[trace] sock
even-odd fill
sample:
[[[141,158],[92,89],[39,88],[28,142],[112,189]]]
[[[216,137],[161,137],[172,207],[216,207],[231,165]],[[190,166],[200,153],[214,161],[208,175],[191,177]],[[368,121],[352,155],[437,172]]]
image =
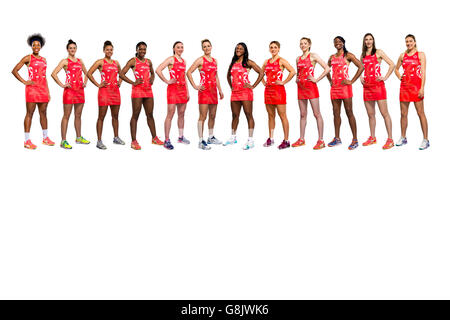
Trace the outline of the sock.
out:
[[[179,128],[179,137],[183,137],[184,133],[184,129],[183,128]]]
[[[30,138],[29,139],[30,133],[29,132],[25,132],[25,142],[29,140]]]
[[[43,139],[46,139],[48,136],[48,131],[49,130],[46,129],[42,130],[43,134]]]
[[[253,137],[253,133],[254,129],[249,129],[249,137]]]
[[[253,137],[251,136],[247,138],[249,139],[248,140],[252,142],[253,142]]]
[[[209,137],[212,138],[213,137],[213,133],[214,129],[209,129]]]
[[[236,134],[232,134],[231,137],[232,139],[236,139]]]
[[[198,135],[201,142],[203,139],[203,123],[202,121],[198,121]]]

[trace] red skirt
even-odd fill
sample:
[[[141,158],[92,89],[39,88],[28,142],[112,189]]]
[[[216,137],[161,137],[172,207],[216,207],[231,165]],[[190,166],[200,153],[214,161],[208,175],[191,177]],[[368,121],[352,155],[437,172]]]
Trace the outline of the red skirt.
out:
[[[319,98],[319,93],[318,88],[316,83],[309,81],[305,81],[307,82],[299,82],[297,83],[298,87],[298,100]]]
[[[27,85],[25,88],[26,102],[37,103],[45,103],[49,102],[49,92],[46,84],[45,83],[39,84],[36,83],[32,85]]]
[[[417,83],[411,82],[403,82],[402,80],[400,88],[400,101],[403,102],[416,102],[424,100],[422,99],[424,98],[419,98],[419,91],[421,87],[421,82],[415,82]]]
[[[231,101],[253,101],[253,90],[249,88],[241,88],[243,89],[236,90],[232,90],[231,99]]]
[[[281,85],[266,85],[264,94],[265,100],[265,104],[276,105],[285,105],[286,103],[286,94],[285,87]]]
[[[330,93],[331,97],[332,100],[339,99],[346,99],[351,98],[353,97],[352,86],[353,85],[340,85],[336,86],[332,86],[331,89]]]
[[[82,87],[77,89],[71,88],[65,88],[63,94],[63,104],[78,104],[85,103],[85,101],[84,88]]]
[[[198,92],[198,103],[201,104],[218,104],[218,98],[217,87],[215,86],[210,86],[212,87],[207,87],[203,90]]]
[[[364,101],[374,101],[385,100],[387,99],[387,95],[385,86],[384,82],[378,82],[377,84],[365,85],[364,86],[363,94],[364,98]]]
[[[131,97],[134,98],[153,98],[153,94],[151,85],[145,86],[141,85],[133,86],[132,88],[132,92]]]
[[[186,104],[188,101],[188,90],[186,84],[179,85],[177,84],[171,84],[167,86],[167,103],[170,104]]]
[[[121,103],[120,91],[118,86],[107,86],[109,87],[105,87],[99,88],[98,95],[98,104],[99,106],[103,106],[120,105]]]

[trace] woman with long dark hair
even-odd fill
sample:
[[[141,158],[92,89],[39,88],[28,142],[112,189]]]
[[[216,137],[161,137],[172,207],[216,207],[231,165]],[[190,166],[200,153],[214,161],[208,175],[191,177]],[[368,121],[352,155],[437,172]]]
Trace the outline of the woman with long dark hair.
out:
[[[346,49],[344,37],[338,36],[334,38],[334,45],[337,51],[336,53],[330,56],[328,64],[332,69],[332,77],[329,73],[327,76],[331,86],[330,92],[333,109],[335,132],[335,137],[328,145],[330,148],[341,144],[340,133],[341,119],[340,115],[341,111],[341,105],[344,104],[345,111],[347,115],[351,129],[353,137],[352,143],[348,147],[349,150],[355,150],[358,146],[356,120],[353,113],[352,99],[353,95],[352,89],[352,85],[360,76],[364,70],[362,63],[351,53]],[[352,62],[357,66],[358,70],[352,79],[350,80],[348,72],[349,66]]]
[[[164,124],[165,137],[164,146],[166,149],[171,150],[174,148],[170,140],[170,133],[171,123],[176,109],[177,110],[178,118],[178,129],[179,133],[178,138],[178,143],[186,144],[190,144],[190,142],[184,135],[184,118],[185,112],[189,98],[189,92],[186,83],[186,62],[181,56],[184,51],[184,46],[182,42],[176,41],[173,46],[173,55],[169,57],[159,65],[156,71],[161,80],[167,84],[167,115]],[[170,76],[170,80],[166,79],[162,72],[166,68],[168,68]]]
[[[40,50],[45,44],[45,38],[40,34],[34,34],[28,37],[27,42],[32,49],[32,54],[26,56],[21,59],[17,65],[13,68],[12,73],[19,81],[25,85],[26,107],[26,115],[24,120],[25,138],[24,147],[28,149],[36,149],[36,145],[33,144],[30,139],[30,131],[32,119],[36,107],[39,109],[40,121],[43,133],[43,139],[42,143],[49,146],[53,146],[54,142],[48,137],[48,130],[47,117],[46,113],[48,104],[50,100],[50,94],[46,74],[47,63],[45,58],[40,56]],[[27,81],[20,76],[19,71],[24,65],[27,65],[29,78]]]
[[[156,132],[155,123],[153,115],[154,103],[152,88],[155,76],[152,63],[150,59],[145,58],[147,47],[146,42],[139,42],[136,46],[136,52],[135,57],[131,58],[119,73],[120,78],[133,86],[131,95],[132,105],[132,116],[130,122],[131,138],[132,136],[131,148],[135,150],[141,150],[141,147],[136,139],[138,119],[143,106],[147,119],[147,123],[152,135],[152,144],[163,145],[163,142],[157,137]],[[130,68],[132,69],[135,76],[135,81],[130,80],[126,75]]]
[[[272,41],[268,47],[272,57],[265,61],[262,68],[267,78],[262,80],[262,81],[265,86],[265,90],[264,94],[266,107],[268,114],[269,136],[263,147],[269,147],[274,145],[273,133],[275,128],[275,116],[277,111],[282,123],[284,134],[284,138],[282,142],[278,147],[280,149],[285,149],[290,147],[289,136],[289,124],[286,113],[286,93],[284,85],[290,81],[296,75],[294,68],[284,59],[279,56],[280,44],[278,41]],[[289,72],[289,74],[285,81],[282,80],[283,72],[286,68]]]
[[[120,71],[120,65],[117,61],[112,59],[113,51],[114,48],[111,41],[105,41],[103,46],[104,58],[98,60],[92,65],[87,74],[88,78],[95,86],[99,88],[98,95],[98,100],[99,110],[97,122],[97,135],[98,139],[96,147],[102,150],[107,149],[102,140],[103,123],[109,106],[111,110],[112,123],[114,134],[113,144],[125,145],[125,143],[119,138],[119,121],[118,119],[121,101],[120,92],[119,88],[121,84],[122,80],[117,77]],[[101,83],[98,83],[93,76],[93,74],[97,69],[101,75]]]
[[[386,142],[383,147],[385,150],[393,147],[394,145],[392,138],[392,122],[388,111],[386,90],[384,82],[390,77],[395,67],[393,61],[380,49],[376,48],[374,36],[370,33],[367,33],[363,39],[363,43],[361,59],[365,70],[363,76],[360,78],[364,88],[364,102],[369,117],[370,135],[367,141],[363,143],[363,146],[368,146],[376,143],[375,130],[376,123],[375,110],[375,104],[377,103],[384,120],[388,135]],[[384,78],[381,74],[381,63],[383,59],[389,66],[389,69]]]
[[[62,60],[54,70],[51,75],[52,77],[59,86],[64,89],[63,98],[63,117],[61,121],[61,135],[62,139],[60,146],[65,149],[72,149],[66,138],[69,119],[73,108],[74,109],[75,117],[74,123],[76,134],[76,138],[75,142],[78,144],[89,144],[90,142],[81,135],[81,116],[85,101],[84,89],[86,86],[88,79],[86,75],[87,71],[83,62],[80,58],[76,58],[77,45],[74,41],[70,39],[66,46],[68,53],[68,57]],[[64,85],[58,78],[58,74],[63,68],[66,74],[66,80]],[[85,75],[83,81],[83,74]]]
[[[245,151],[254,147],[253,134],[255,122],[254,121],[252,112],[253,108],[253,90],[264,77],[264,73],[260,67],[254,62],[248,58],[248,50],[245,43],[241,42],[236,45],[234,54],[227,73],[227,80],[232,92],[231,96],[232,126],[231,136],[224,144],[225,146],[237,143],[236,132],[238,126],[241,109],[242,107],[247,118],[249,135],[246,143],[244,144],[243,148]],[[253,85],[251,85],[248,76],[249,72],[252,68],[259,74],[258,78]]]
[[[417,50],[416,39],[414,35],[410,34],[405,37],[406,51],[400,55],[395,70],[396,76],[401,80],[400,93],[401,119],[401,137],[395,145],[400,146],[407,144],[406,131],[408,123],[408,111],[410,102],[414,103],[417,113],[419,117],[423,134],[423,141],[419,148],[421,150],[427,149],[430,145],[428,138],[428,125],[426,116],[424,110],[424,89],[426,78],[426,57],[424,52],[420,52]],[[401,66],[404,70],[402,75],[399,70]]]

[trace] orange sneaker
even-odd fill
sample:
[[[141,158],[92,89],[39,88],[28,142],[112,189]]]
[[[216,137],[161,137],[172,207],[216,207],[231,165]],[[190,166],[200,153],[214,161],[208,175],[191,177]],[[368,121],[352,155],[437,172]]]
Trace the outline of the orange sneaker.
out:
[[[164,145],[164,142],[162,141],[156,136],[156,137],[152,139],[152,144],[160,145]]]
[[[292,147],[297,147],[304,146],[305,144],[305,140],[300,138],[293,144],[292,143]]]
[[[30,149],[33,150],[37,148],[37,146],[32,143],[31,140],[28,140],[24,142],[24,148]]]
[[[363,143],[363,146],[368,146],[374,144],[378,143],[377,142],[376,137],[374,137],[370,136],[367,141]]]
[[[135,150],[141,150],[141,147],[137,141],[138,140],[135,140],[131,142],[131,148]]]
[[[42,143],[45,145],[49,146],[53,146],[56,144],[52,141],[47,137],[48,138],[43,139]]]
[[[315,150],[319,150],[325,148],[325,144],[323,140],[318,140],[316,144],[313,148]]]
[[[393,139],[387,139],[385,145],[381,148],[384,150],[390,149],[395,146],[394,145]]]

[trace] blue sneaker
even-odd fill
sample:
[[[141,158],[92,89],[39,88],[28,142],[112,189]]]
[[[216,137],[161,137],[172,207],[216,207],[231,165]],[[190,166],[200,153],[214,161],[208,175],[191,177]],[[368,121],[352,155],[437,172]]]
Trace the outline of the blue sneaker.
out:
[[[424,150],[430,147],[430,145],[429,140],[425,139],[423,139],[422,143],[419,148],[419,150]]]
[[[334,147],[342,144],[341,140],[342,139],[338,138],[335,137],[329,144],[328,142],[328,147]]]
[[[206,140],[201,140],[203,141],[199,142],[198,147],[203,150],[209,150],[212,148],[204,141]]]
[[[405,137],[401,137],[396,144],[396,146],[402,146],[407,144],[407,138]]]
[[[357,139],[353,139],[351,144],[350,144],[348,148],[349,150],[353,150],[355,149],[359,146],[358,141]]]
[[[169,150],[173,150],[174,148],[175,147],[171,144],[170,139],[168,139],[164,141],[164,148],[168,149]]]
[[[178,138],[178,143],[186,144],[190,144],[190,141],[184,137],[184,135]]]

